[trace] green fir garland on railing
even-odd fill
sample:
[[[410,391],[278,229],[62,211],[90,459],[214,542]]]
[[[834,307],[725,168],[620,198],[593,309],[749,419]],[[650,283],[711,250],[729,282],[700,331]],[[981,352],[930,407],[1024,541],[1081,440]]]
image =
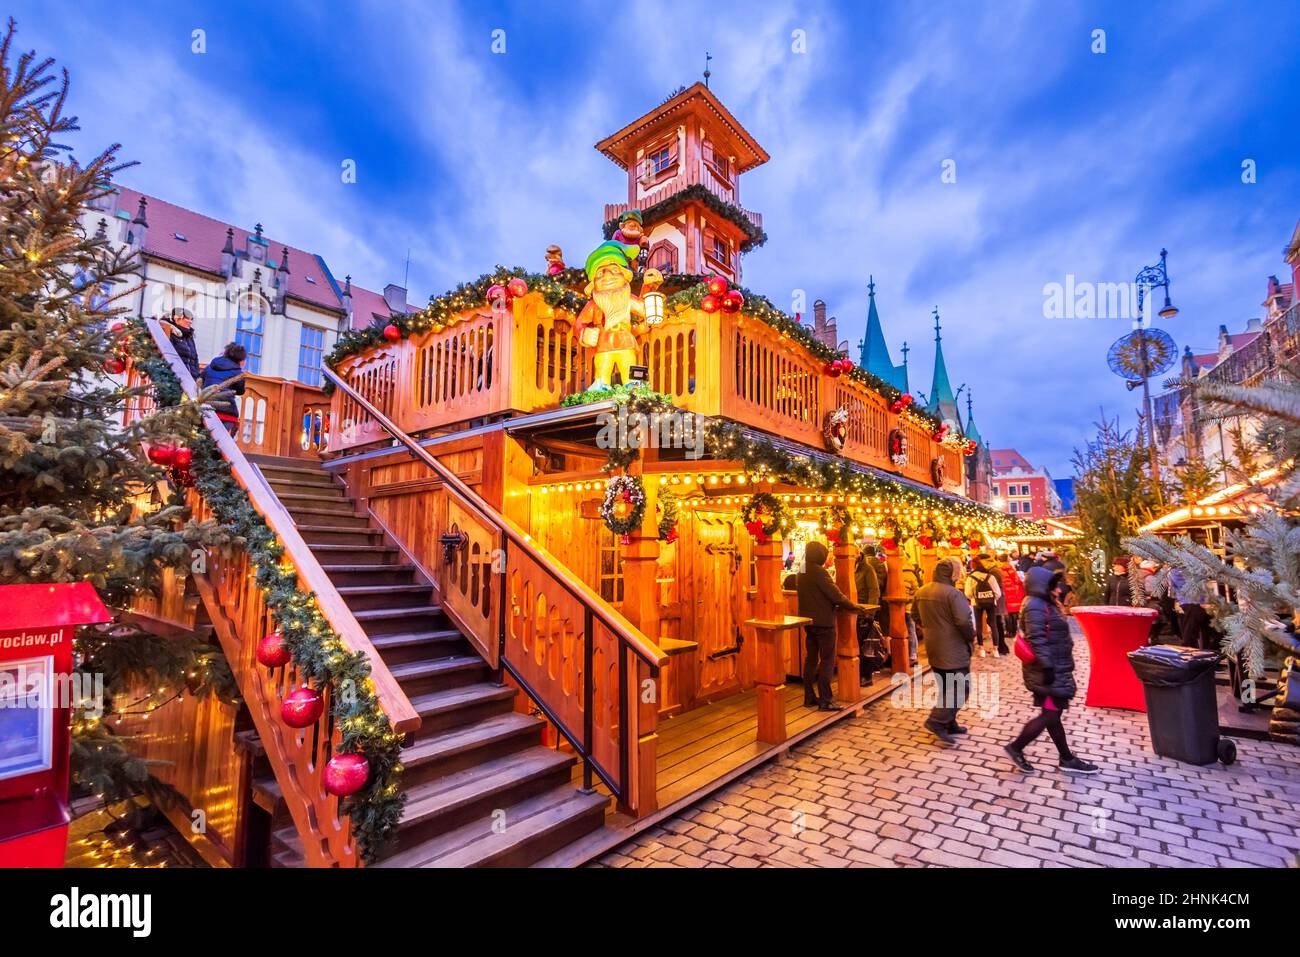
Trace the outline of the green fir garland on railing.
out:
[[[402,737],[393,730],[370,686],[370,665],[364,653],[348,652],[317,606],[313,595],[299,591],[296,568],[284,569],[284,548],[233,476],[215,441],[205,430],[197,430],[190,442],[193,455],[191,470],[196,488],[219,522],[241,537],[259,585],[300,676],[320,688],[328,685],[335,724],[343,737],[338,753],[360,752],[369,762],[370,776],[365,788],[342,801],[342,811],[350,818],[353,837],[363,860],[370,861],[391,838],[401,818],[405,802],[399,788]],[[176,405],[185,400],[178,377],[157,348],[142,320],[134,319],[132,324],[131,347],[137,368],[153,383],[155,399],[160,405]]]
[[[641,210],[643,219],[647,222],[660,222],[674,215],[692,201],[699,201],[711,211],[732,223],[745,233],[746,239],[742,241],[739,248],[742,254],[766,243],[768,237],[765,231],[751,220],[742,208],[719,197],[702,184],[693,184]],[[603,227],[605,239],[610,239],[620,226],[617,217],[606,222]]]

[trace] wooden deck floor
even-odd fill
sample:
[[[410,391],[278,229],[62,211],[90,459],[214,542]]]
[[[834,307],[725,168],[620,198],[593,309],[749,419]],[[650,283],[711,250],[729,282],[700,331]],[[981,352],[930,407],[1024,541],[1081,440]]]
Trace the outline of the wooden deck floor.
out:
[[[759,765],[775,758],[802,740],[832,724],[855,716],[866,706],[890,694],[893,688],[888,675],[878,673],[873,684],[863,689],[864,700],[841,711],[825,712],[803,706],[803,686],[795,682],[787,683],[784,696],[788,739],[778,746],[757,742],[757,695],[752,690],[694,709],[679,716],[661,719],[658,727],[657,770],[658,811],[641,819],[632,818],[610,807],[604,827],[536,865],[546,867],[576,867],[607,852],[641,831],[674,814]],[[582,786],[582,769],[579,763],[574,770],[574,784]],[[922,671],[929,671],[922,654]]]

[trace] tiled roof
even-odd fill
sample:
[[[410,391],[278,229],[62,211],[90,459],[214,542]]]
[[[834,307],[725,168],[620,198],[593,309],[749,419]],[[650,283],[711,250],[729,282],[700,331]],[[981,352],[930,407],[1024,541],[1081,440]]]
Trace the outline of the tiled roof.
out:
[[[351,291],[353,311],[352,324],[352,329],[361,329],[370,326],[377,318],[387,320],[392,317],[393,313],[382,294],[352,284]]]
[[[995,449],[990,451],[994,469],[999,471],[1014,468],[1018,468],[1030,472],[1034,471],[1032,466],[1016,449]]]
[[[221,271],[223,249],[228,228],[233,229],[235,251],[246,250],[250,232],[232,224],[227,224],[145,193],[147,200],[146,217],[148,225],[145,253],[159,258],[219,275]],[[341,310],[342,305],[317,255],[288,245],[289,295],[326,309]],[[122,186],[118,200],[118,210],[134,218],[142,193]],[[278,264],[284,244],[264,234],[263,239],[268,243],[267,260]],[[262,267],[264,282],[269,284],[274,269]]]

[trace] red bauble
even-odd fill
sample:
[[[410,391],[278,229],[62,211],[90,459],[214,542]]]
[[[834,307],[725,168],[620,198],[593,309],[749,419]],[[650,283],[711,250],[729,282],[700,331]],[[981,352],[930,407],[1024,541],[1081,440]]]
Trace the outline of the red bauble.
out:
[[[501,284],[493,284],[487,291],[487,299],[490,304],[505,299],[507,295],[507,291],[505,286]]]
[[[703,297],[701,301],[701,309],[707,313],[716,313],[720,306],[720,300],[715,296],[711,294]]]
[[[191,466],[193,458],[193,453],[191,449],[183,447],[172,449],[170,464],[177,469],[188,470]]]
[[[354,753],[332,755],[323,770],[322,781],[327,792],[335,796],[344,797],[354,794],[366,785],[370,771],[368,761],[363,755]]]
[[[933,544],[933,540],[932,536],[919,536],[919,542],[922,548],[931,548]]]
[[[887,551],[892,552],[897,549],[897,541],[893,538],[886,538],[881,543],[883,548]]]
[[[509,280],[507,284],[507,292],[512,297],[521,297],[527,294],[529,290],[526,281],[518,276]]]
[[[718,276],[712,276],[706,282],[706,287],[709,293],[716,297],[721,297],[728,293],[728,284],[725,278]]]
[[[972,538],[969,543],[972,550],[976,550],[980,548],[981,542],[979,538]]]
[[[401,338],[401,331],[395,324],[387,324],[383,330],[383,335],[387,340],[395,342]]]
[[[256,656],[259,663],[269,668],[281,667],[289,663],[291,656],[283,641],[281,633],[277,630],[266,635],[259,643],[256,650]]]
[[[724,295],[722,302],[722,307],[725,312],[737,312],[744,306],[744,297],[738,290],[731,290]]]
[[[285,697],[281,709],[281,718],[288,727],[301,729],[314,724],[323,714],[323,699],[319,691],[309,687],[301,687]]]
[[[104,366],[104,371],[111,375],[118,375],[125,371],[126,366],[124,361],[116,356],[105,361]]]
[[[838,361],[839,360],[824,363],[823,369],[823,373],[834,378],[838,377],[842,374]]]
[[[173,462],[173,458],[177,450],[175,447],[167,445],[155,445],[150,447],[147,454],[150,461],[157,465],[166,466],[170,466]]]
[[[837,360],[839,367],[842,373],[849,373],[854,367],[853,361],[847,358],[842,358],[844,359]]]
[[[121,321],[117,321],[110,325],[109,330],[112,333],[118,333],[126,327],[125,323]]]
[[[949,544],[954,547],[959,547],[962,543],[962,539],[958,536],[954,536],[949,538]]]

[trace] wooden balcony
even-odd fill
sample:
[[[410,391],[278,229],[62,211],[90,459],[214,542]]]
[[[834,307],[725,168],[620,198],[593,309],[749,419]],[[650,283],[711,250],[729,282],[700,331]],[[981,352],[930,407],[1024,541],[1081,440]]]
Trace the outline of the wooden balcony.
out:
[[[702,185],[722,201],[739,206],[735,180],[728,182],[714,173],[707,164],[697,160],[687,164],[677,175],[663,181],[635,203],[604,204],[604,222],[612,221],[630,208],[645,209],[691,186]],[[742,208],[743,215],[758,229],[762,230],[762,215]]]
[[[826,412],[842,407],[849,412],[848,435],[843,454],[846,458],[932,486],[933,460],[943,461],[944,491],[964,492],[963,456],[956,449],[934,442],[926,425],[913,416],[892,414],[884,397],[848,377],[832,378],[822,374],[822,361],[797,342],[763,322],[740,315],[687,310],[654,327],[642,343],[642,363],[648,368],[651,389],[667,394],[682,409],[724,418],[816,448],[826,448],[822,432]],[[584,390],[591,380],[591,353],[577,344],[572,316],[547,306],[538,294],[529,294],[497,314],[484,305],[451,327],[380,346],[341,362],[337,373],[406,431],[418,435],[474,421],[556,408],[565,396]],[[386,440],[381,428],[338,392],[333,397],[328,451],[342,452]],[[908,459],[901,469],[890,460],[887,441],[891,430],[902,427],[908,439]]]

